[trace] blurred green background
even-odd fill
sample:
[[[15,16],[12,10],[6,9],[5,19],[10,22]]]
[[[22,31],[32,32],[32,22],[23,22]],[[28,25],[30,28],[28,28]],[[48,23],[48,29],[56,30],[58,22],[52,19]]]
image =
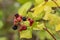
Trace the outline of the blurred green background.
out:
[[[16,31],[12,30],[13,24],[13,20],[14,14],[16,14],[18,10],[18,9],[21,5],[20,4],[17,0],[0,0],[0,40],[18,40],[18,37]]]

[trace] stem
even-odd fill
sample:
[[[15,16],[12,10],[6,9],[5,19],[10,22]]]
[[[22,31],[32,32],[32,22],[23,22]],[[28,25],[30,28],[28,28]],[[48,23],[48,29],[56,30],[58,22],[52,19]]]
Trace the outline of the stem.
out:
[[[19,32],[20,28],[20,23],[18,22],[17,26],[18,24],[18,31],[17,29],[18,35],[17,33],[18,37],[18,40],[22,40],[20,38],[20,30]]]
[[[60,6],[55,2],[57,1],[52,0],[57,6],[58,7]]]
[[[42,28],[49,33],[52,37],[54,40],[56,40],[56,39],[52,33],[51,34],[47,28]]]
[[[47,2],[46,2],[41,6],[45,6]]]
[[[56,40],[56,38],[54,36],[46,27],[45,20],[44,23],[45,28],[42,28],[49,33],[54,40]]]

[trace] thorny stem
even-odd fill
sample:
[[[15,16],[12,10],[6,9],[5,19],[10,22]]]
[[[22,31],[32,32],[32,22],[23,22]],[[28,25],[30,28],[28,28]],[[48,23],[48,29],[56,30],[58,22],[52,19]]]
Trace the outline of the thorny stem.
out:
[[[46,25],[44,21],[44,24],[45,28],[42,28],[49,33],[54,40],[56,40],[56,39],[52,33],[46,28]]]
[[[55,2],[57,1],[52,0],[57,6],[58,7],[60,6]]]

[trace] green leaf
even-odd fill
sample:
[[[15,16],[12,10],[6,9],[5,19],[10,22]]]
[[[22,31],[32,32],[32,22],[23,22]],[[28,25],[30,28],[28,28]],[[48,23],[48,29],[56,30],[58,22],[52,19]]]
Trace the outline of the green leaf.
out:
[[[33,26],[33,30],[43,30],[44,26],[45,28],[44,23],[40,23],[36,22],[37,23],[33,24],[32,28]]]
[[[45,32],[46,39],[47,37],[49,40],[53,40],[53,39],[49,33],[47,32]],[[53,33],[52,32],[52,34],[53,34]],[[49,37],[48,38],[48,36],[49,36]]]
[[[39,30],[35,32],[36,34],[34,35],[36,35],[42,40],[44,40],[46,38],[50,40],[52,40],[53,39],[49,33],[44,30],[39,31]],[[48,36],[49,36],[49,37],[48,38]]]
[[[60,16],[60,9],[59,7],[56,11],[56,15]]]
[[[44,32],[46,31],[42,30],[37,32],[37,36],[42,40],[46,39],[45,38],[46,33]]]
[[[60,31],[58,34],[57,32],[54,34],[57,40],[60,40],[60,36],[59,35]]]
[[[26,3],[19,8],[18,13],[23,16],[26,16],[28,9],[30,9],[31,5],[32,7],[32,2],[28,2]]]
[[[27,17],[32,18],[33,18],[32,14],[34,14],[32,12],[28,12]]]
[[[55,34],[56,33],[55,29],[55,25],[52,25],[48,23],[46,23],[46,27],[48,28],[50,32]]]

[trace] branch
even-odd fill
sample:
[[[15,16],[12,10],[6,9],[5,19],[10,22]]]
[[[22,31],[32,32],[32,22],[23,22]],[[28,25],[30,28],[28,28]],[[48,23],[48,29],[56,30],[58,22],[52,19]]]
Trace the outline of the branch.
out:
[[[49,33],[54,40],[56,40],[56,38],[54,36],[46,27],[45,20],[44,23],[45,28],[42,28]]]
[[[54,40],[56,40],[56,39],[53,34],[51,34],[47,28],[42,28],[49,33],[52,37]]]
[[[57,1],[51,0],[58,6],[56,7],[60,7],[56,2]]]

